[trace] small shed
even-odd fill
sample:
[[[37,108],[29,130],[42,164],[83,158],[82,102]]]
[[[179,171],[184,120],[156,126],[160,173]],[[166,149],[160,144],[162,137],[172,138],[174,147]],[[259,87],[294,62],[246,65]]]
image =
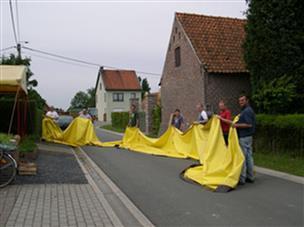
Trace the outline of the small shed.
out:
[[[27,67],[23,65],[0,65],[0,94],[12,94],[15,96],[14,101],[10,116],[8,116],[9,120],[8,130],[7,132],[11,134],[14,118],[16,122],[16,131],[18,135],[24,136],[26,131],[27,125],[28,100],[27,80],[26,75],[27,71]]]

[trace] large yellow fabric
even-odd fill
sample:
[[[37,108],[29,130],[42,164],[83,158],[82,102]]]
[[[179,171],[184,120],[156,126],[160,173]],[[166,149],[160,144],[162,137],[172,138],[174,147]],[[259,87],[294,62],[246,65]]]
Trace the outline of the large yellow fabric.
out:
[[[47,117],[43,119],[42,128],[42,138],[46,140],[46,141],[65,144],[73,146],[94,145],[98,146],[102,146],[102,142],[97,138],[94,127],[91,120],[83,118],[78,117],[74,119],[71,123],[68,128],[63,131],[59,128],[57,124],[50,118]]]
[[[187,169],[184,173],[184,177],[215,190],[220,185],[224,185],[233,188],[237,185],[244,160],[243,154],[240,149],[237,136],[236,129],[231,127],[229,137],[229,147],[226,146],[223,137],[219,119],[214,117],[205,125],[192,125],[187,131],[183,133],[174,127],[170,126],[164,134],[159,138],[150,138],[146,136],[137,128],[128,127],[125,132],[123,139],[119,141],[106,142],[102,143],[97,137],[95,133],[94,127],[90,120],[77,117],[63,133],[58,126],[49,118],[43,119],[43,138],[48,141],[66,144],[74,146],[91,145],[110,147],[117,146],[134,151],[148,154],[179,158],[190,158],[198,160],[203,165]]]
[[[235,188],[238,183],[244,160],[243,154],[239,145],[236,129],[231,127],[229,135],[229,140],[228,148],[224,143],[223,137],[221,132],[220,121],[217,119],[213,119],[212,126],[209,131],[208,140],[203,150],[203,155],[200,156],[200,161],[203,166],[192,167],[185,171],[184,176],[185,177],[194,181],[200,184],[208,187],[212,189],[216,189],[218,185],[223,185]]]
[[[184,176],[185,178],[190,179],[200,184],[215,190],[220,185],[224,185],[233,188],[237,185],[244,160],[243,154],[240,149],[237,134],[235,127],[230,129],[229,140],[229,147],[226,146],[223,137],[219,119],[214,117],[205,125],[193,125],[184,133],[171,126],[167,130],[161,137],[156,139],[147,137],[137,128],[127,128],[122,141],[115,142],[122,148],[129,149],[135,151],[149,154],[165,156],[177,158],[191,158],[199,160],[202,165],[200,166],[190,168],[185,171]],[[114,142],[103,143],[103,146],[113,146]]]

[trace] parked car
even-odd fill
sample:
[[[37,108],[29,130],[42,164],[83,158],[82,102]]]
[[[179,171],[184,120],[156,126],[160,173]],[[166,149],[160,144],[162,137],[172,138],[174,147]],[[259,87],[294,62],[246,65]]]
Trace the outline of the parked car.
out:
[[[73,117],[69,115],[60,115],[58,120],[57,122],[59,126],[62,130],[66,129],[73,120]]]
[[[97,108],[89,107],[88,109],[88,113],[91,115],[93,123],[95,120],[99,120],[98,119],[97,115],[98,116]]]

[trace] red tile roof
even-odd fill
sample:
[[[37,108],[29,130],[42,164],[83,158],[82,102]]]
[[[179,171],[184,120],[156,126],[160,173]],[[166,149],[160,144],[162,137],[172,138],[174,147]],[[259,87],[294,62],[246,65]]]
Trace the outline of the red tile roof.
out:
[[[106,90],[141,90],[141,87],[139,82],[135,71],[129,70],[103,70],[102,73],[102,78]]]
[[[221,17],[207,16],[203,15],[180,13],[176,13],[176,17],[182,26],[190,40],[200,60],[204,65],[208,72],[231,73],[235,73],[248,72],[243,58],[243,50],[242,45],[245,38],[245,31],[244,27],[246,23],[246,20],[240,19]]]

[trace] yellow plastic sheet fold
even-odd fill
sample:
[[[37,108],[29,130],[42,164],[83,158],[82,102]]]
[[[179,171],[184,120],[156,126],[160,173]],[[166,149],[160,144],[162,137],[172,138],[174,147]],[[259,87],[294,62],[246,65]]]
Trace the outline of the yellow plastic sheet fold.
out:
[[[94,126],[91,121],[91,120],[83,118],[78,117],[74,119],[71,123],[68,128],[62,131],[56,123],[50,118],[47,117],[43,119],[42,126],[42,138],[50,142],[60,143],[73,146],[78,146],[89,145],[102,146],[102,142],[100,141],[96,135]]]

